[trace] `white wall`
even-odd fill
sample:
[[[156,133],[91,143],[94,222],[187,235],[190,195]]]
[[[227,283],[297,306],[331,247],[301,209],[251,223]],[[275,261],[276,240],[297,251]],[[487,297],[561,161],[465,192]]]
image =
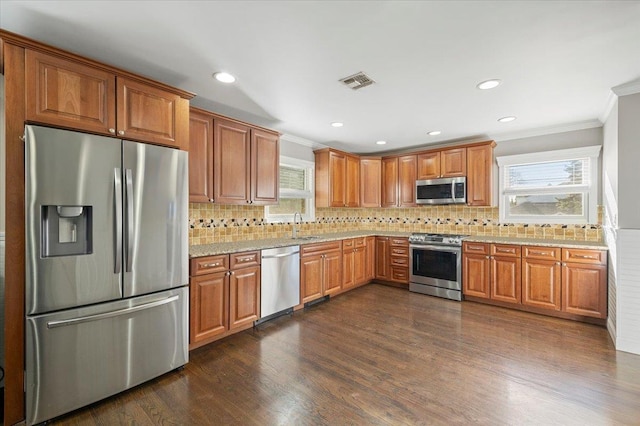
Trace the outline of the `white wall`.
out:
[[[640,168],[640,93],[631,95],[619,97],[618,104],[618,203],[619,212],[618,223],[621,229],[640,229],[640,192],[639,188]]]
[[[296,140],[292,141],[293,138],[287,135],[282,135],[280,139],[280,155],[304,160],[314,162],[315,160],[312,147],[305,144],[302,144],[297,141]]]

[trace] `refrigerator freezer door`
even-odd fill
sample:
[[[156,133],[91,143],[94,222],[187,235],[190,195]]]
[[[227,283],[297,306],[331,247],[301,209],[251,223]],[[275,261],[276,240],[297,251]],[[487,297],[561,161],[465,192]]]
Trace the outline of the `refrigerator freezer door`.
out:
[[[26,378],[27,424],[39,423],[112,395],[184,365],[188,360],[188,288],[182,288],[135,298],[37,316],[27,317],[26,329],[27,341]]]
[[[181,286],[188,284],[188,158],[186,152],[168,148],[124,141],[123,145],[124,191],[124,247],[125,251],[123,292],[126,297],[145,294]]]
[[[122,297],[121,274],[115,269],[121,252],[117,245],[117,226],[122,212],[118,207],[121,199],[119,179],[121,164],[121,141],[116,139],[36,126],[26,126],[25,154],[26,216],[26,311],[28,315],[113,300]]]

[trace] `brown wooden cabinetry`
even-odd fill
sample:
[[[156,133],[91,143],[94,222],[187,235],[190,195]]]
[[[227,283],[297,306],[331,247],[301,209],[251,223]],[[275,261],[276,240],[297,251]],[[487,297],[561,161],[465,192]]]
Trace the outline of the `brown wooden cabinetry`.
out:
[[[343,240],[342,261],[343,259],[343,271],[342,290],[348,290],[349,288],[361,285],[367,282],[367,264],[366,242],[364,237],[358,238]]]
[[[463,294],[466,296],[471,296],[490,299],[490,248],[489,244],[477,243],[471,243],[463,242],[463,256],[462,260],[463,276]]]
[[[358,207],[360,204],[360,162],[359,157],[340,151],[332,149],[323,149],[314,152],[315,156],[315,168],[316,172],[315,181],[316,196],[315,201],[317,207]]]
[[[380,157],[360,157],[360,207],[381,207],[381,190],[382,168],[382,161]]]
[[[397,237],[376,237],[376,279],[399,284],[402,286],[408,286],[409,280],[409,244],[407,238]]]
[[[417,180],[423,180],[450,177],[466,176],[466,148],[452,148],[439,151],[431,151],[419,154],[417,157]]]
[[[417,173],[417,155],[408,155],[404,156],[385,158],[382,161],[382,207],[409,207],[416,206],[415,197],[415,184]]]
[[[330,295],[341,291],[343,278],[342,273],[342,242],[339,241],[325,243],[309,244],[301,246],[301,266],[300,270],[301,300],[303,304],[327,295]]]
[[[391,274],[389,264],[389,237],[376,237],[376,246],[375,277],[376,279],[385,280],[390,280]]]
[[[568,249],[562,248],[562,311],[569,313],[584,316],[599,318],[607,318],[607,275],[606,252],[602,251],[577,249]]]
[[[382,188],[382,207],[393,207],[397,206],[398,194],[398,157],[382,158],[382,180],[381,184]]]
[[[227,255],[210,256],[191,259],[190,300],[190,347],[194,348],[210,342],[234,332],[242,330],[252,326],[254,321],[260,319],[260,251],[254,251]]]
[[[463,295],[489,299],[502,302],[519,304],[521,300],[521,247],[517,245],[491,244],[468,242],[463,242]]]
[[[369,282],[375,278],[376,274],[375,268],[376,264],[376,237],[365,237],[365,281]]]
[[[185,92],[128,75],[121,75],[92,61],[85,61],[77,57],[71,58],[27,49],[25,53],[27,105],[26,116],[27,121],[63,127],[185,149],[188,149],[189,115],[189,98],[194,96]]]
[[[258,128],[195,108],[191,108],[190,113],[190,202],[215,202],[221,204],[249,204],[260,205],[277,204],[279,187],[279,138],[277,133]]]
[[[491,206],[493,193],[492,189],[493,177],[493,149],[496,142],[491,142],[493,143],[467,147],[467,204],[471,206]]]
[[[561,249],[557,247],[524,246],[522,252],[523,262],[522,279],[522,304],[543,309],[548,309],[557,311],[561,310],[561,264],[560,259]]]

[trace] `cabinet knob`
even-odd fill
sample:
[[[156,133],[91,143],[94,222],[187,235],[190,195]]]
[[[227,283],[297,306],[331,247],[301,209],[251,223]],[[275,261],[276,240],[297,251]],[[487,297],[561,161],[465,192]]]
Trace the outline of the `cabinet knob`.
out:
[[[122,136],[123,134],[124,136],[125,132],[124,130],[120,130],[119,129],[118,134]]]
[[[560,266],[561,264],[561,262],[556,262],[556,265]]]
[[[115,130],[114,128],[110,128],[108,129],[109,133],[114,134],[115,134]]]

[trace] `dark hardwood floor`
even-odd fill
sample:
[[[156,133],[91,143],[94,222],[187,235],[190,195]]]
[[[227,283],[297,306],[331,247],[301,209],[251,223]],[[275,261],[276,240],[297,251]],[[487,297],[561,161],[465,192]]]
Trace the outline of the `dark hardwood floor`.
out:
[[[151,382],[53,422],[57,424],[107,425],[120,424],[303,425],[448,424],[579,425],[640,424],[640,356],[615,351],[605,328],[468,302],[453,302],[374,284],[359,288],[323,304],[272,321],[191,352],[190,361],[183,371],[169,373]]]

